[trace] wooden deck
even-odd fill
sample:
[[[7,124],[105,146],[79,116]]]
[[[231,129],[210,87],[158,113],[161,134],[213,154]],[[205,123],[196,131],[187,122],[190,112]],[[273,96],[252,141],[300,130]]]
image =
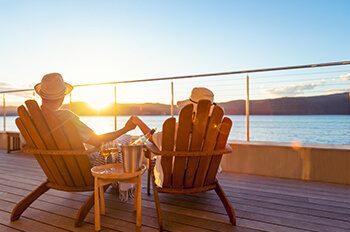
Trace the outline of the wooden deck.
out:
[[[164,217],[164,225],[166,230],[171,231],[318,231],[350,231],[350,186],[339,185],[264,177],[224,173],[220,175],[220,182],[236,209],[238,226],[232,227],[221,203],[213,191],[205,194],[182,196],[176,196],[164,194],[160,195]],[[94,231],[94,224],[93,209],[88,215],[82,228],[74,228],[74,217],[78,209],[89,193],[69,193],[50,190],[42,196],[27,209],[18,221],[10,223],[10,213],[15,204],[42,182],[46,178],[33,157],[19,153],[6,154],[0,151],[0,231]],[[106,194],[106,204],[107,216],[103,216],[101,221],[104,231],[135,231],[135,214],[133,210],[133,199],[126,203],[119,202],[114,189],[110,188]],[[142,200],[142,226],[141,231],[157,231],[157,222],[153,195],[147,196],[144,186]],[[143,185],[147,183],[144,178]]]

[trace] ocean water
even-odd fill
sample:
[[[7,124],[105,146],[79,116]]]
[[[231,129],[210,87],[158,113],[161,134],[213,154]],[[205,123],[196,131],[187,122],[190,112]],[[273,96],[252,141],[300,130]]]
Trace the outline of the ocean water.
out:
[[[304,144],[350,144],[350,115],[304,115],[282,116],[250,116],[250,141],[292,142],[297,141]],[[114,130],[114,117],[108,116],[82,116],[81,120],[93,129],[97,133],[102,133]],[[246,140],[246,126],[245,116],[239,116],[229,115],[234,124],[229,137],[230,140]],[[170,116],[139,116],[151,127],[155,127],[161,131],[163,121]],[[9,131],[18,131],[14,122],[16,117],[14,116],[6,116],[6,129]],[[117,128],[121,128],[125,123],[129,117],[127,116],[117,116]],[[140,129],[136,129],[129,133],[135,135],[141,134]],[[3,130],[3,117],[0,117],[0,130]]]

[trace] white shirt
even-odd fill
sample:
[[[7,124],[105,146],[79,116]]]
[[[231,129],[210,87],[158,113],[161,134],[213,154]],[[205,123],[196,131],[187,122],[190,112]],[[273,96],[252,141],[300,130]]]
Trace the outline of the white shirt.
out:
[[[164,175],[161,164],[161,156],[154,156],[156,157],[152,157],[152,159],[154,158],[156,159],[156,163],[154,168],[154,172],[155,182],[157,186],[162,187],[163,182],[164,178]],[[155,132],[152,137],[153,143],[157,146],[159,150],[162,150],[162,132]]]

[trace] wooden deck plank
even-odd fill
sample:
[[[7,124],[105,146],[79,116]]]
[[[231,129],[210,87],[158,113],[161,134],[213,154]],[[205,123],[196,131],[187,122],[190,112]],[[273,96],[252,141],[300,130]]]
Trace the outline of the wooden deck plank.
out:
[[[349,189],[348,185],[344,185],[331,183],[318,182],[297,180],[293,179],[272,177],[265,176],[261,176],[242,174],[238,175],[231,173],[224,173],[223,175],[219,174],[222,183],[228,183],[228,184],[232,182],[239,183],[257,185],[262,185],[267,187],[286,188],[293,189],[294,187],[298,188],[295,190],[302,189],[308,191],[321,191],[327,193],[346,194]],[[327,186],[327,188],[324,187]]]
[[[203,194],[179,196],[160,194],[160,198],[164,215],[164,220],[165,229],[169,231],[321,231],[350,231],[350,186],[293,180],[268,177],[243,175],[223,173],[219,177],[220,182],[229,198],[236,208],[238,227],[233,227],[229,225],[224,209],[214,192]],[[15,204],[44,180],[45,176],[36,162],[31,156],[19,153],[7,154],[0,152],[0,231],[36,231],[40,230],[45,231],[93,231],[93,209],[88,215],[82,228],[76,230],[73,223],[76,212],[89,193],[70,193],[50,190],[38,199],[23,215],[17,222],[11,223],[9,219],[10,212]],[[119,202],[114,189],[109,189],[106,194],[107,215],[102,217],[102,225],[105,231],[133,231],[135,227],[135,215],[133,209],[133,199],[125,203]],[[147,196],[145,186],[143,186],[142,193],[143,222],[142,231],[157,231],[157,221],[153,196]],[[143,185],[147,184],[144,176]]]
[[[254,190],[254,188],[266,188],[269,194],[277,194],[282,191],[283,196],[305,197],[305,201],[308,201],[308,199],[329,200],[337,201],[341,203],[349,203],[342,206],[347,206],[350,208],[349,188],[347,185],[345,188],[341,185],[328,184],[326,189],[324,183],[320,186],[315,189],[311,189],[306,186],[309,186],[308,182],[300,182],[299,185],[300,186],[291,184],[288,188],[283,188],[279,186],[280,184],[284,185],[284,186],[290,182],[295,182],[292,180],[279,179],[278,185],[275,184],[274,185],[261,183],[261,177],[258,177],[259,181],[253,181],[251,180],[257,177],[252,178],[250,175],[247,179],[252,181],[234,181],[234,188],[236,189],[239,187],[246,189]],[[223,186],[232,187],[232,179],[226,182],[227,176],[226,172],[222,177],[221,184]],[[9,164],[3,163],[5,164],[0,164],[0,168],[6,170],[11,170],[12,166]],[[26,167],[22,165],[23,172],[28,171],[32,171],[34,167]],[[17,163],[12,167],[15,168],[18,163]],[[247,178],[246,174],[241,176]],[[34,173],[42,173],[39,169],[39,172]],[[331,188],[335,188],[333,192]],[[315,183],[316,186],[319,183]],[[330,186],[330,189],[327,187]],[[297,186],[297,190],[295,189]],[[299,194],[302,193],[302,195]]]
[[[74,218],[76,211],[69,208],[65,208],[64,213],[60,213],[60,209],[57,205],[49,204],[45,207],[40,201],[35,201],[33,205],[24,212],[21,218],[25,218],[30,219],[43,224],[50,224],[50,226],[54,226],[58,231],[64,230],[65,231],[94,231],[93,219],[88,223],[84,223],[82,227],[78,228],[74,228]],[[3,210],[3,208],[10,214],[12,209],[18,200],[23,197],[14,195],[12,197],[9,193],[8,195],[1,196],[0,202],[0,206]],[[119,231],[115,229],[112,230],[105,227],[103,231]],[[18,221],[10,224],[15,224],[19,222],[19,219]],[[1,199],[6,196],[6,200]]]
[[[50,225],[35,221],[24,216],[20,218],[22,219],[15,222],[10,222],[10,214],[11,213],[0,210],[0,224],[16,229],[23,231],[34,232],[40,231],[47,232],[61,232],[66,231],[68,230],[63,230]]]
[[[43,197],[39,200],[35,201],[30,208],[34,210],[44,212],[42,213],[36,213],[36,217],[42,217],[42,220],[52,221],[55,223],[60,223],[56,226],[64,227],[64,229],[78,231],[94,231],[94,226],[93,224],[94,220],[93,215],[89,214],[86,221],[90,223],[84,223],[82,228],[74,228],[74,219],[77,212],[81,203],[76,205],[75,207],[70,204],[72,201],[68,203],[63,201],[58,202],[53,199],[48,199]],[[131,214],[127,214],[124,212],[117,212],[123,215],[128,218],[130,222],[120,220],[116,218],[105,217],[101,220],[105,222],[104,227],[118,223],[120,225],[124,225],[117,231],[130,231],[135,229],[134,221],[135,217]],[[13,204],[12,207],[27,193],[25,192],[21,195],[5,193],[0,196],[0,203],[2,198],[9,202]],[[141,231],[157,231],[153,228],[143,227]],[[54,215],[48,215],[46,214],[54,211]],[[69,219],[61,219],[64,217]],[[25,213],[28,211],[26,209]],[[26,216],[30,218],[27,214]]]
[[[208,204],[212,203],[211,202],[211,200],[207,202],[209,203]],[[293,204],[296,204],[298,202],[293,202]],[[347,215],[344,217],[349,217],[349,215]],[[305,204],[303,201],[302,204]],[[255,204],[258,202],[253,203]],[[251,197],[252,196],[248,197],[251,198]],[[263,198],[266,199],[266,198],[267,197]],[[215,197],[216,199],[216,194]],[[272,199],[274,199],[273,197]],[[335,218],[337,218],[336,216]],[[39,185],[39,182],[38,183]],[[284,202],[285,202],[285,201],[284,200]],[[278,207],[278,206],[277,205],[277,207]],[[345,218],[345,220],[346,220],[346,219]]]
[[[117,198],[115,194],[107,193],[106,198],[107,208],[107,215],[114,215],[118,218],[122,217],[123,220],[128,220],[132,222],[134,221],[134,209],[132,204],[122,203],[121,206],[113,206],[113,202],[118,202]],[[14,198],[14,194],[19,194],[24,197],[30,191],[24,191],[18,188],[19,187],[15,188],[3,185],[3,189],[4,193],[3,197],[6,199],[9,199],[16,203],[21,197],[19,196]],[[152,226],[156,227],[157,225],[155,212],[150,210],[146,208],[142,211],[147,215],[143,217],[145,225],[149,225],[149,222],[152,221]],[[60,205],[62,204],[62,200],[58,199],[53,196],[42,196],[38,201],[34,202],[32,206],[36,208],[39,205],[41,205],[46,202],[53,202]],[[224,224],[224,225],[220,224],[214,225],[207,224],[214,228],[219,228],[223,231],[232,231],[232,226]],[[74,201],[68,200],[69,206],[73,208],[72,214],[74,210],[78,209],[81,203],[74,203]],[[54,210],[57,214],[57,212],[61,211],[57,209],[57,205],[50,205],[52,206],[43,209],[41,206],[41,210]],[[187,230],[185,225],[177,225],[178,228],[185,230]],[[196,225],[201,225],[207,221],[202,220]],[[61,215],[68,215],[71,213],[63,212],[62,211]],[[70,193],[66,193],[68,198],[73,195]],[[85,199],[84,195],[80,194],[74,194],[75,195],[79,195]],[[186,218],[192,222],[193,222],[193,218]],[[192,226],[191,231],[196,231]],[[173,215],[171,218],[179,218]],[[148,217],[151,214],[154,218]],[[74,218],[73,213],[70,217]],[[65,204],[63,200],[63,205],[67,204],[67,201]],[[113,212],[110,214],[108,213],[109,211]],[[12,194],[8,193],[6,192],[11,192]],[[152,201],[152,205],[154,204]]]
[[[334,207],[322,207],[318,205],[312,204],[302,203],[295,201],[287,201],[275,200],[271,197],[271,201],[267,201],[265,197],[257,197],[253,195],[249,195],[239,196],[237,198],[235,193],[235,197],[229,197],[236,205],[240,204],[250,206],[257,206],[261,208],[280,210],[287,212],[297,213],[301,215],[310,215],[322,218],[331,219],[331,218],[340,220],[350,222],[349,210],[343,210],[343,213],[334,212],[333,209],[338,209]],[[189,196],[182,198],[188,200],[186,201],[196,202],[210,206],[217,206],[213,200],[211,200],[217,196],[213,196],[213,198],[197,198]],[[169,197],[168,200],[172,200],[174,198]]]
[[[67,205],[68,202],[69,207],[73,207],[75,210],[79,208],[82,202],[76,202],[69,200],[60,199],[54,196],[47,196],[51,194],[47,194],[42,196],[39,200],[33,203],[32,207],[36,208],[44,202],[41,201],[52,202],[56,202],[47,208],[39,207],[39,209],[44,210],[52,210],[56,212],[56,213],[60,211],[57,208],[57,204],[62,205]],[[134,209],[132,204],[128,205],[129,212],[127,212],[125,205],[120,207],[119,206],[119,210],[108,209],[112,207],[107,207],[107,216],[108,215],[115,216],[114,218],[122,217],[123,220],[134,222],[135,218],[133,213]],[[7,186],[3,185],[2,191],[4,191],[4,195],[5,199],[14,199],[14,193],[19,194],[23,196],[30,192],[30,187],[26,192],[18,188],[14,188]],[[203,228],[197,228],[190,226],[182,225],[178,223],[172,223],[170,224],[183,231],[189,231],[187,230],[196,231],[203,231]],[[146,210],[142,210],[147,214],[143,218],[146,225],[151,221],[154,223],[151,226],[157,227],[156,219],[156,215],[154,213],[151,219],[147,216],[150,213]],[[127,229],[125,231],[134,230],[130,226],[126,226],[124,222],[123,227]],[[16,202],[22,198],[19,196],[12,201]],[[63,212],[62,211],[61,215],[68,215],[71,213]],[[68,198],[74,194],[66,193]],[[107,205],[111,205],[108,199],[106,200]],[[13,192],[6,195],[6,191]],[[114,193],[115,202],[117,199]],[[143,231],[147,231],[143,226]],[[70,217],[74,218],[73,213]],[[108,213],[109,211],[113,212],[110,214]],[[231,231],[229,230],[221,230],[224,231]],[[82,194],[81,197],[85,197]],[[73,195],[78,195],[77,193]],[[93,219],[90,220],[93,222]],[[232,227],[229,228],[232,230]]]
[[[262,202],[246,199],[233,198],[232,202],[234,202],[238,209],[247,210],[249,209],[246,207],[254,207],[249,211],[255,211],[261,208],[268,210],[273,210],[278,211],[280,216],[287,214],[296,217],[300,215],[308,221],[316,220],[312,217],[320,218],[318,217],[324,218],[323,223],[327,223],[330,219],[334,219],[334,222],[329,222],[329,225],[333,223],[339,225],[346,221],[346,226],[350,226],[350,215],[348,214],[335,213],[324,211],[310,209],[310,212],[307,208],[303,208],[288,206],[289,207],[278,204],[260,203]],[[199,199],[194,197],[180,198],[169,197],[164,199],[163,203],[174,204],[179,204],[183,203],[184,207],[192,208],[196,207],[201,208],[205,208],[209,211],[211,211],[225,214],[225,212],[220,205],[213,203],[213,198],[203,199],[204,198]],[[255,206],[258,209],[254,209]]]
[[[38,181],[38,183],[39,183],[39,182]],[[216,196],[215,195],[215,197],[216,197]]]
[[[4,225],[0,224],[0,231],[5,232],[16,232],[21,231]]]
[[[330,220],[326,217],[323,217],[322,222],[327,222],[327,220]],[[245,207],[246,203],[241,207],[240,205],[235,205],[240,209]],[[76,203],[76,208],[78,208],[80,204],[79,202],[77,205]],[[309,217],[305,217],[305,220],[308,221],[309,219]],[[266,207],[269,212],[272,210],[268,208],[270,207]],[[336,221],[336,225],[337,224],[341,224],[341,222],[339,223],[339,221]],[[209,200],[208,204],[209,206],[211,201],[212,201],[210,198],[210,202]],[[194,198],[189,201],[193,201],[192,202],[196,199]],[[280,209],[280,207],[278,206],[275,207],[278,209]],[[177,203],[180,205],[181,205],[181,202]],[[224,212],[225,211],[221,210],[222,212],[223,214]],[[72,196],[72,194],[71,194],[67,196]],[[346,219],[346,216],[342,217]],[[174,201],[175,203],[176,205],[176,201]],[[304,217],[302,213],[301,216],[303,216]],[[280,213],[281,212],[277,213],[280,214]],[[326,223],[325,223],[326,225],[328,224]],[[218,208],[221,209],[220,207]],[[202,199],[200,200],[202,201]],[[200,202],[202,203],[204,202]],[[248,203],[247,205],[249,205]],[[254,206],[254,203],[253,204]]]

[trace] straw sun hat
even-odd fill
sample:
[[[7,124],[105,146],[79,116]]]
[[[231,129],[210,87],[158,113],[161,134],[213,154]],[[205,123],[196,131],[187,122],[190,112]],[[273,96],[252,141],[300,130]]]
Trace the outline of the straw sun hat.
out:
[[[202,87],[196,87],[192,89],[191,93],[190,98],[182,101],[178,101],[177,104],[177,106],[183,106],[189,104],[197,103],[196,104],[200,101],[198,100],[208,100],[213,104],[215,105],[214,100],[214,95],[212,91],[206,88]]]
[[[42,79],[40,83],[36,84],[34,88],[37,94],[41,96],[44,99],[53,100],[58,99],[68,94],[73,90],[73,86],[65,82],[64,81],[60,73],[50,73],[45,75]]]

